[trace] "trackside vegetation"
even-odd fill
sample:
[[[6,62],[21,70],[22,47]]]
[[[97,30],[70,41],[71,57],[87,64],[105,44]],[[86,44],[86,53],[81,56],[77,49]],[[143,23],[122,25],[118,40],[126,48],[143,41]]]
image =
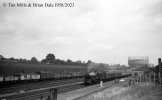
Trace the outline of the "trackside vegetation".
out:
[[[80,100],[162,100],[162,89],[155,85],[151,83],[141,83],[143,84],[138,84],[130,86],[124,87],[126,86],[121,86],[113,87],[109,89],[93,94],[90,95],[86,97],[79,99]]]

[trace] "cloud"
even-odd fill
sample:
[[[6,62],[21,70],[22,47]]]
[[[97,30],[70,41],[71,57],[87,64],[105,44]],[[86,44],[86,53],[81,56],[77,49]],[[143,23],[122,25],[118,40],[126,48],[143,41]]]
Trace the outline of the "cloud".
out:
[[[127,57],[131,55],[144,55],[152,57],[152,62],[156,63],[157,57],[162,54],[158,51],[162,50],[161,46],[162,42],[160,37],[162,37],[161,30],[162,26],[161,1],[159,0],[112,0],[103,0],[102,2],[98,0],[71,0],[67,2],[75,2],[75,8],[12,8],[14,9],[1,7],[0,10],[1,15],[0,18],[0,44],[2,48],[0,48],[1,54],[8,57],[12,56],[17,57],[21,57],[30,59],[30,57],[35,56],[39,59],[44,58],[46,54],[50,52],[55,54],[59,58],[66,59],[79,60],[77,59],[86,60],[91,59],[92,61],[109,63],[112,62],[127,63]],[[64,2],[66,1],[54,0],[46,0],[46,2]],[[41,1],[35,1],[31,0],[30,2],[43,2]],[[8,0],[13,3],[13,0]]]

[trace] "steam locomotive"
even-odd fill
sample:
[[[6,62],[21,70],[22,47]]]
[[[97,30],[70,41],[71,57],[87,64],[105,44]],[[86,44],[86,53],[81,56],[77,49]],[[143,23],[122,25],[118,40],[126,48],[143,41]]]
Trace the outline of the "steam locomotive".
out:
[[[122,78],[127,77],[132,75],[130,73],[126,74],[123,74],[120,72],[111,73],[107,72],[88,72],[85,76],[84,83],[86,86],[89,85],[96,84],[100,82],[101,81],[105,82],[108,81]]]

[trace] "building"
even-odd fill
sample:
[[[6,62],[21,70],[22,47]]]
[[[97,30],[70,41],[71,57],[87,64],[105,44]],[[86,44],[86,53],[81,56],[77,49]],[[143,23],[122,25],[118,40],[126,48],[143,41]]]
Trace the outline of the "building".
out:
[[[149,63],[149,57],[144,57],[140,56],[136,57],[134,56],[130,56],[132,57],[128,57],[128,65],[132,68],[134,69],[145,66],[146,67],[148,67]]]
[[[132,71],[132,76],[138,76],[139,77],[145,75],[143,74],[147,74],[151,72],[152,70],[148,67],[143,67],[145,66],[141,67],[140,67]]]

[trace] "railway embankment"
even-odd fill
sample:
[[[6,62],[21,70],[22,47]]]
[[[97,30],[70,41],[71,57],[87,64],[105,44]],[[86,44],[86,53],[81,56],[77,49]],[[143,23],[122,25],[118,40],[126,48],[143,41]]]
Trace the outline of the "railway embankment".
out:
[[[143,84],[138,84],[131,86],[128,87],[120,86],[110,88],[103,91],[98,92],[81,98],[76,100],[162,100],[162,89],[157,86],[153,85],[155,84],[145,83],[141,83]]]
[[[79,100],[80,99],[99,92],[101,91],[105,91],[103,90],[113,87],[118,84],[119,86],[119,83],[115,83],[115,81],[109,81],[111,82],[106,82],[102,84],[102,87],[101,84],[98,84],[86,87],[86,88],[79,89],[72,91],[71,91],[64,93],[58,95],[58,99],[56,100]],[[125,81],[124,84],[126,83]]]
[[[162,89],[159,85],[147,82],[143,83],[135,83],[132,85],[129,84],[129,79],[125,79],[124,81],[120,81],[119,83],[115,83],[114,81],[105,83],[104,82],[103,87],[99,87],[101,86],[99,84],[95,85],[82,89],[80,89],[72,91],[58,95],[58,100],[162,100]]]

